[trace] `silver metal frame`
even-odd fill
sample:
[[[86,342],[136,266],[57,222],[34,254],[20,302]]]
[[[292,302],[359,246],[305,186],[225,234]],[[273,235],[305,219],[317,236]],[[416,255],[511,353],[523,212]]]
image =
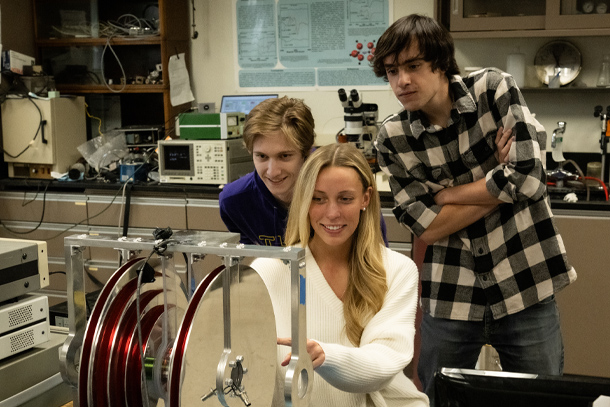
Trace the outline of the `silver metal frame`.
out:
[[[286,406],[302,407],[308,405],[313,384],[313,369],[311,360],[306,349],[305,264],[305,250],[301,248],[257,246],[238,244],[238,234],[223,232],[181,232],[168,241],[166,253],[185,253],[190,260],[196,256],[214,255],[222,257],[227,270],[232,270],[245,257],[277,258],[289,263],[291,272],[291,312],[292,355],[285,377],[285,395]],[[63,380],[74,388],[74,401],[76,407],[78,403],[78,371],[80,360],[80,353],[86,328],[87,320],[85,305],[85,279],[83,251],[86,247],[114,248],[120,251],[124,260],[128,259],[135,253],[143,251],[149,254],[159,242],[149,238],[112,238],[82,234],[66,237],[64,241],[67,276],[67,287],[69,334],[60,351],[60,370]],[[225,345],[230,348],[231,343],[229,296],[231,273],[224,273],[223,287],[225,300],[223,304]],[[187,281],[191,282],[192,264],[189,260],[187,267]]]

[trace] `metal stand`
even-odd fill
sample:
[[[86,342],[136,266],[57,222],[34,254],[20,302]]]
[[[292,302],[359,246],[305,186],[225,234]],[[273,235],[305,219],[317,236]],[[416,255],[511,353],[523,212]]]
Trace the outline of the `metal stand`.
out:
[[[248,267],[240,264],[244,258],[260,257],[281,259],[289,264],[291,274],[292,346],[292,357],[285,376],[285,400],[287,406],[308,406],[313,382],[312,362],[306,350],[305,269],[305,250],[300,248],[254,246],[238,244],[238,234],[218,232],[181,232],[163,243],[162,272],[155,271],[156,278],[162,286],[151,284],[140,294],[138,284],[137,299],[143,310],[137,313],[134,303],[138,271],[144,275],[142,270],[145,260],[134,256],[140,253],[152,253],[161,243],[150,238],[123,238],[116,239],[87,235],[76,235],[65,238],[65,255],[68,274],[68,316],[70,332],[60,352],[60,369],[63,380],[75,389],[74,405],[83,407],[96,405],[108,399],[107,405],[135,405],[141,401],[123,401],[117,394],[133,392],[133,384],[140,385],[142,405],[162,398],[167,406],[181,406],[181,388],[187,366],[185,349],[197,326],[197,314],[202,313],[199,301],[215,295],[215,286],[221,294],[222,327],[206,326],[207,332],[221,331],[222,348],[217,356],[211,355],[217,383],[200,383],[201,405],[248,406],[252,392],[246,392],[245,365],[253,362],[240,354],[236,344],[249,331],[241,331],[232,324],[232,303],[239,302],[237,284],[242,280],[247,282],[260,277]],[[88,322],[85,305],[85,278],[83,252],[86,247],[114,248],[122,252],[122,259],[128,259],[112,276],[102,291]],[[216,270],[208,274],[198,286],[187,305],[187,289],[177,289],[175,278],[166,270],[166,259],[176,253],[185,253],[187,260],[187,283],[191,282],[192,262],[207,255],[223,257],[224,270]],[[136,342],[134,325],[142,323],[138,333],[145,336],[143,342]],[[118,377],[113,376],[116,371],[127,374],[125,383]],[[100,371],[108,377],[108,382],[100,386],[94,382],[106,380]],[[138,353],[139,343],[143,348],[144,361]],[[273,367],[276,363],[275,346],[273,342]],[[124,360],[124,364],[111,362],[117,359]],[[210,399],[218,399],[216,403],[206,402]],[[120,337],[122,331],[131,334]],[[154,337],[156,331],[164,332]],[[202,354],[206,349],[197,350]]]

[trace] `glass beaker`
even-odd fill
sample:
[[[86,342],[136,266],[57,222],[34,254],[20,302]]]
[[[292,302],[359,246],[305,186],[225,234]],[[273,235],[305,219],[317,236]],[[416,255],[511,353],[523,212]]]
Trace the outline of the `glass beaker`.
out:
[[[598,78],[597,83],[597,87],[610,87],[610,54],[606,54],[603,58]]]

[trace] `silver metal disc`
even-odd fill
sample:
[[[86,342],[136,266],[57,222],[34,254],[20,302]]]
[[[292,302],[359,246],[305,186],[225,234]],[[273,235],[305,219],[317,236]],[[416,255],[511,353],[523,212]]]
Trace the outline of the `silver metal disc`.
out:
[[[217,406],[244,407],[244,401],[226,384],[228,379],[238,382],[239,392],[244,391],[253,406],[270,406],[275,388],[277,361],[277,338],[272,304],[265,284],[254,270],[246,266],[239,266],[239,270],[232,269],[230,276],[230,327],[225,327],[223,321],[223,279],[226,271],[216,270],[205,278],[196,289],[187,309],[171,358],[169,392],[170,406]],[[202,403],[201,397],[214,389],[218,391]],[[240,360],[236,367],[236,360]]]

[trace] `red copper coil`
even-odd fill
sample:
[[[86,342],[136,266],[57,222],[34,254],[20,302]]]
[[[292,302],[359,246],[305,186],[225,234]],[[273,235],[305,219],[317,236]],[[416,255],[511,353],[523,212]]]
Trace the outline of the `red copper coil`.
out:
[[[107,373],[109,357],[112,344],[116,336],[119,323],[129,302],[136,290],[137,284],[137,279],[132,279],[120,290],[117,296],[110,305],[106,318],[101,322],[100,331],[98,338],[97,345],[93,353],[93,364],[92,374],[96,376],[91,378],[90,382],[91,399],[94,406],[108,406],[107,393]]]
[[[142,363],[138,346],[137,331],[134,331],[130,339],[125,366],[125,376],[120,378],[123,389],[127,406],[137,407],[142,405],[142,377],[141,375]],[[143,352],[145,352],[145,347],[149,337],[157,322],[164,312],[164,305],[159,305],[154,307],[142,317],[141,323],[143,347]]]
[[[115,289],[115,287],[124,275],[137,263],[143,260],[143,258],[133,258],[120,267],[110,278],[100,293],[91,313],[84,335],[81,353],[79,372],[79,382],[78,386],[79,392],[79,406],[84,407],[89,405],[88,394],[89,370],[89,366],[91,362],[91,352],[98,327],[103,317],[107,302],[110,298]]]
[[[137,307],[134,300],[129,307],[121,321],[115,341],[109,359],[110,365],[108,368],[108,389],[107,394],[110,406],[115,407],[121,407],[125,406],[125,390],[123,385],[124,381],[127,355],[134,333],[137,329]],[[140,303],[142,309],[146,308],[149,303],[156,298],[159,293],[163,290],[151,290],[141,294]]]

